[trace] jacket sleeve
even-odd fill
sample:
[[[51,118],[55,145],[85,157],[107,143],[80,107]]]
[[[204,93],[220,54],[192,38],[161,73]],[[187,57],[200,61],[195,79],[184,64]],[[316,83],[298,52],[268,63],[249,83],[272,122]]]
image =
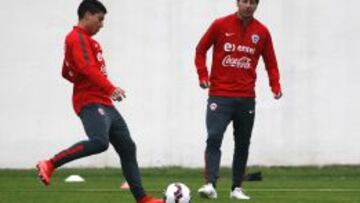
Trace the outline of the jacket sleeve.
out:
[[[280,77],[277,61],[275,53],[271,36],[269,32],[267,32],[267,35],[264,49],[263,50],[262,55],[265,65],[266,70],[269,78],[269,84],[273,93],[273,94],[277,95],[281,92]]]
[[[216,21],[215,20],[202,37],[196,47],[195,60],[195,65],[197,70],[199,81],[209,80],[207,65],[206,67],[206,57],[208,49],[215,43],[216,37]]]
[[[78,33],[78,36],[72,41],[70,51],[75,64],[73,68],[76,72],[78,74],[86,78],[95,85],[101,88],[106,94],[110,96],[116,88],[99,69],[96,64],[96,60],[93,54],[89,43],[81,33]]]
[[[62,74],[63,78],[64,78],[70,82],[73,83],[75,82],[77,77],[76,73],[72,70],[71,69],[67,61],[66,60],[65,58],[63,61],[62,70]]]

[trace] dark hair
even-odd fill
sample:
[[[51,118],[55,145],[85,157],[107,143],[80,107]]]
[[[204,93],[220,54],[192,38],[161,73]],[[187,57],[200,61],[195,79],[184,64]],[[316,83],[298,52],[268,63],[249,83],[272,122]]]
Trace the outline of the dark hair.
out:
[[[105,14],[107,13],[107,11],[105,7],[100,1],[96,0],[83,0],[80,4],[78,8],[77,12],[79,19],[82,19],[84,16],[86,12],[90,12],[92,14],[99,13],[101,12]]]
[[[259,2],[259,0],[256,0],[257,5]],[[239,0],[236,1],[239,2]]]

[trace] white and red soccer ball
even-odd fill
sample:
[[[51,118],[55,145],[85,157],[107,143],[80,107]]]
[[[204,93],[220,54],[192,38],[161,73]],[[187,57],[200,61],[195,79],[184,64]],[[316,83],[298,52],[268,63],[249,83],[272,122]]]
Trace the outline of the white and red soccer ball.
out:
[[[191,196],[189,187],[182,183],[171,183],[166,189],[164,196],[165,202],[166,203],[190,203],[191,201]]]

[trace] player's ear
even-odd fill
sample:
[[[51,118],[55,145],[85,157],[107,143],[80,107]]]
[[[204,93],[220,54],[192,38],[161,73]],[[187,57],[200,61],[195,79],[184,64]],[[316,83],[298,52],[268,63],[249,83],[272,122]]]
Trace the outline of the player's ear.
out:
[[[83,19],[87,19],[92,15],[93,15],[91,12],[87,11],[84,13],[84,15]]]

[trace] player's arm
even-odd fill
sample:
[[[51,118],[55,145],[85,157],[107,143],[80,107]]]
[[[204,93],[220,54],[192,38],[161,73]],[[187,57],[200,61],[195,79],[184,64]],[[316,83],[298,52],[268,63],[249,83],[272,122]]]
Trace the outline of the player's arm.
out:
[[[63,78],[64,78],[70,82],[73,83],[76,81],[76,76],[75,72],[71,70],[71,67],[70,69],[68,62],[67,64],[66,59],[63,60],[62,70],[62,74]]]
[[[216,20],[208,29],[204,35],[202,37],[197,45],[196,49],[195,58],[195,64],[197,71],[199,79],[200,86],[203,88],[208,88],[210,84],[209,80],[208,71],[206,64],[206,56],[207,52],[212,45],[214,44],[216,37]]]
[[[88,42],[80,33],[77,37],[72,40],[71,45],[71,54],[75,64],[74,69],[78,74],[86,78],[90,81],[95,85],[101,88],[110,98],[113,94],[116,88],[107,78],[100,70],[96,65],[95,58],[91,52],[90,44]]]
[[[268,32],[266,40],[264,49],[262,54],[265,65],[269,79],[269,84],[273,93],[275,99],[280,99],[282,95],[282,92],[280,82],[280,75],[278,67],[278,65],[275,53],[271,36],[269,32]]]

